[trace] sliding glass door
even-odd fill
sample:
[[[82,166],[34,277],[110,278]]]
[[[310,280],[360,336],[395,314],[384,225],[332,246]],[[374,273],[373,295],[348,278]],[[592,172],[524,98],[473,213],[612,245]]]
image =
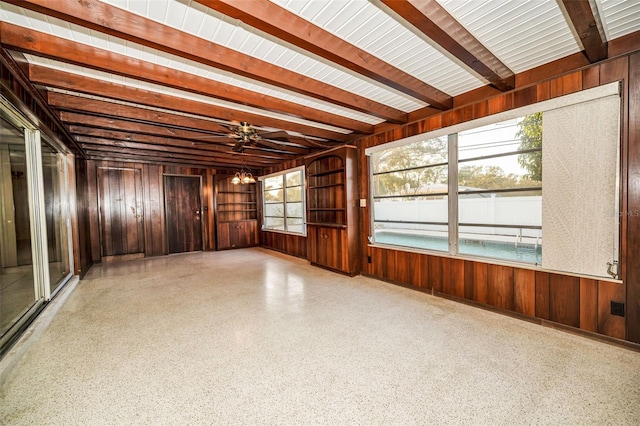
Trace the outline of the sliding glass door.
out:
[[[25,142],[25,130],[18,125],[4,109],[0,114],[0,312],[0,342],[6,340],[10,330],[18,327],[19,323],[34,306],[42,300],[42,294],[34,277],[31,228],[30,221],[31,214],[29,202],[28,177],[29,169],[27,165]]]
[[[69,232],[67,220],[65,197],[65,182],[66,174],[64,168],[64,156],[60,154],[51,146],[43,141],[41,145],[41,152],[43,176],[44,205],[47,240],[48,266],[50,283],[50,291],[53,295],[56,290],[70,275],[70,259]]]
[[[0,96],[0,353],[7,348],[8,344],[35,315],[43,303],[51,298],[71,278],[73,269],[69,206],[70,182],[66,168],[67,160],[64,147],[42,137],[40,131],[27,120],[5,99]]]

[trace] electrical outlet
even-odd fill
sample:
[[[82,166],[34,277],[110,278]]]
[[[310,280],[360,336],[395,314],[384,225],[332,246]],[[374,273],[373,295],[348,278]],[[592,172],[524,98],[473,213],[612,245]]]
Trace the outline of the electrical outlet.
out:
[[[613,315],[625,317],[625,306],[624,302],[615,301],[611,301],[611,314]]]
[[[370,264],[372,263],[372,259],[371,256],[367,256],[367,263]]]

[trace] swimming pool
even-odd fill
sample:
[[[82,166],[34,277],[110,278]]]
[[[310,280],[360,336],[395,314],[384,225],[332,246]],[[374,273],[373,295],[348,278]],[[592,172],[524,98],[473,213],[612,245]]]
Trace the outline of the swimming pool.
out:
[[[514,243],[508,243],[467,239],[459,239],[459,253],[463,254],[493,258],[535,264],[541,264],[542,258],[542,248],[540,244],[537,248],[531,244],[520,244],[516,247]],[[443,237],[403,233],[388,231],[375,231],[375,242],[385,244],[434,250],[448,252],[448,239]]]

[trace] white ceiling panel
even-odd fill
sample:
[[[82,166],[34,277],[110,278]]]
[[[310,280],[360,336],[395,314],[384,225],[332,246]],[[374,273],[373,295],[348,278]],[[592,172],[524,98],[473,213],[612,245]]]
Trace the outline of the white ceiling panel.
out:
[[[367,0],[310,0],[306,1],[288,0],[270,0],[318,26],[401,70],[406,72],[450,95],[454,96],[485,85],[486,81],[450,59],[432,46],[426,37],[420,37]],[[414,61],[410,59],[417,56],[425,59],[422,61]],[[375,18],[376,26],[369,23]],[[321,3],[324,7],[318,8]]]
[[[579,47],[556,2],[552,1],[524,1],[502,0],[480,1],[437,0],[446,10],[511,70],[518,73],[580,51]]]
[[[377,124],[384,121],[377,117],[340,107],[306,96],[273,87],[269,85],[238,77],[226,72],[186,59],[87,29],[73,24],[68,24],[55,18],[45,17],[44,15],[8,5],[3,3],[0,10],[0,16],[2,20],[14,23],[23,22],[26,27],[35,29],[33,24],[38,23],[44,33],[55,35],[59,33],[66,33],[69,37],[63,37],[95,47],[120,53],[127,56],[182,71],[198,75],[213,81],[217,81],[260,93],[268,92],[270,96],[360,121],[369,124]],[[305,57],[289,50],[288,55],[305,61]],[[284,53],[281,57],[288,57]]]
[[[608,41],[636,31],[640,31],[640,1],[636,0],[598,0],[598,8],[603,18]]]
[[[210,41],[246,54],[251,55],[257,50],[270,49],[273,57],[283,57],[286,50],[292,51],[292,56],[301,57],[297,62],[292,60],[285,64],[280,63],[279,58],[274,64],[287,68],[294,72],[324,81],[325,75],[334,72],[336,68],[316,59],[301,54],[284,45],[276,44],[261,36],[248,31],[242,26],[238,26],[218,17],[213,11],[209,16],[217,20],[218,27]],[[330,84],[342,89],[354,86],[357,79],[357,87],[367,88],[365,92],[359,92],[360,95],[403,111],[410,112],[425,106],[426,104],[408,96],[358,76],[348,70],[337,69],[341,77],[333,80]],[[169,1],[170,5],[166,19],[162,23],[196,36],[200,37],[199,30],[189,31],[190,27],[184,24],[187,7],[193,8],[190,16],[201,15],[197,19],[204,19],[203,15],[209,14],[202,6],[194,2],[185,3],[177,1]],[[114,0],[104,0],[104,2],[120,7],[122,3]],[[338,9],[345,7],[348,2],[337,2],[342,4],[335,4]],[[130,1],[126,6],[127,10],[135,13]],[[145,17],[151,19],[151,15],[147,13]],[[325,14],[330,15],[329,8]],[[259,45],[263,49],[255,49]]]

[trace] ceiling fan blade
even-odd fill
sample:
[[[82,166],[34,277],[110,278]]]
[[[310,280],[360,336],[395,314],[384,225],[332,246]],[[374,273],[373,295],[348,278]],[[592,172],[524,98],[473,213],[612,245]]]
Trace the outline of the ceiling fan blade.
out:
[[[266,132],[257,134],[262,138],[269,139],[281,139],[288,140],[290,136],[286,131],[275,131],[271,132]]]
[[[221,144],[236,143],[238,139],[226,137],[216,137],[218,138],[206,139],[207,140],[202,139],[199,141],[193,141],[192,144],[195,145],[216,144]]]
[[[205,139],[209,140],[220,139],[220,138],[225,139],[234,138],[238,138],[238,136],[232,133],[228,133],[230,134],[222,135],[210,135],[194,136],[190,138],[195,139]]]
[[[232,151],[238,152],[242,152],[243,149],[245,144],[243,141],[239,141],[233,146]]]

